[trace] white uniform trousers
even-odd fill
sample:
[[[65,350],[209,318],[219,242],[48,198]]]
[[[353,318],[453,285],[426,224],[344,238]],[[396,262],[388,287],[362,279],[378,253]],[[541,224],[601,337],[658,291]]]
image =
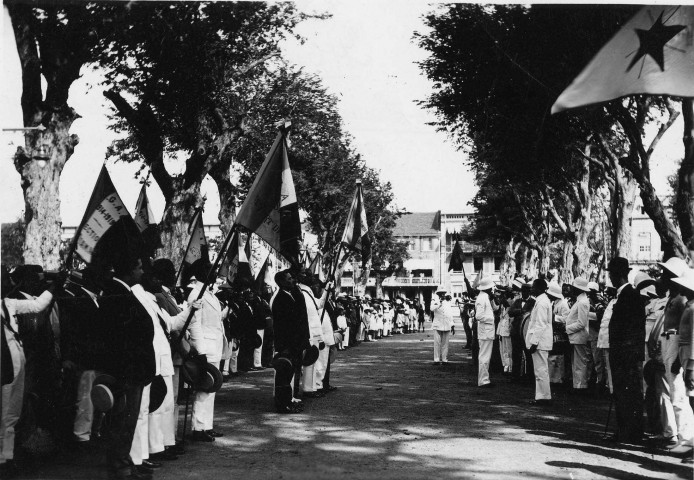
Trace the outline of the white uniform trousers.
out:
[[[14,458],[15,427],[21,414],[23,401],[25,378],[25,359],[23,351],[15,342],[8,342],[13,363],[20,366],[12,382],[6,385],[2,386],[2,397],[0,427],[0,465]]]
[[[341,346],[344,348],[349,346],[349,339],[350,327],[347,327],[343,335],[343,341],[341,342]]]
[[[238,373],[238,362],[239,344],[238,339],[232,338],[230,347],[232,351],[231,350],[231,355],[229,359],[226,363],[228,364],[228,368],[224,369],[229,373]]]
[[[262,355],[263,345],[261,341],[261,346],[259,347],[254,349],[253,356],[254,362],[253,366],[256,367],[262,367],[262,359],[261,361]],[[259,329],[258,328],[257,333],[264,342],[264,329]]]
[[[96,374],[96,370],[84,370],[81,375],[77,391],[77,409],[73,426],[73,434],[78,441],[89,441],[91,436],[91,432],[93,421],[93,405],[91,401],[91,391]]]
[[[655,375],[654,384],[660,417],[660,422],[662,425],[662,436],[669,438],[677,436],[677,424],[673,407],[670,398],[670,390],[668,381],[664,371],[655,370]]]
[[[588,366],[591,357],[590,346],[587,344],[573,344],[572,366],[573,386],[574,389],[584,389],[588,388],[589,373]]]
[[[505,372],[511,372],[513,364],[512,357],[512,342],[510,336],[501,336],[499,345],[502,362]]]
[[[315,389],[314,375],[315,363],[309,366],[303,366],[301,375],[300,384],[302,392],[315,392],[316,388]]]
[[[137,423],[130,451],[130,457],[135,465],[141,465],[143,461],[149,458],[149,418],[150,384],[143,388],[140,409]]]
[[[214,407],[215,393],[196,392],[195,400],[194,400],[192,412],[192,429],[195,431],[205,431],[213,429]],[[209,362],[218,368],[219,366],[219,362]]]
[[[492,353],[493,345],[493,340],[479,340],[479,354],[478,358],[479,362],[478,373],[478,386],[485,385],[491,383],[489,373],[489,365]]]
[[[613,393],[613,389],[612,376],[609,357],[609,348],[600,348],[601,353],[605,370],[607,385],[611,394]]]
[[[600,351],[597,346],[597,341],[599,332],[591,327],[589,330],[589,343],[591,354],[592,366],[595,370],[596,374],[596,383],[600,385],[604,384],[606,375],[604,362]],[[589,377],[590,375],[590,369],[589,371]]]
[[[689,358],[691,353],[691,349],[689,345],[679,345],[679,356],[680,362],[683,367],[683,369],[687,368],[689,362]],[[694,390],[689,390],[687,389],[685,394],[689,397],[694,397]]]
[[[175,439],[177,435],[179,412],[178,398],[180,383],[180,365],[174,365],[174,374],[172,378],[172,383],[173,397],[174,405],[172,415],[173,419],[174,439]]]
[[[668,383],[669,395],[676,424],[673,429],[673,436],[677,434],[679,442],[684,442],[690,444],[694,441],[694,413],[689,403],[683,378],[683,370],[681,367],[677,375],[671,372],[672,365],[678,360],[679,352],[679,335],[670,335],[669,338],[665,338],[661,339],[663,363],[665,368],[665,377]],[[673,418],[664,417],[661,421],[671,423]]]
[[[174,406],[173,383],[172,376],[163,376],[167,388],[167,392],[162,404],[157,410],[148,414],[149,428],[149,453],[152,454],[164,451],[166,446],[175,446]]]
[[[316,361],[313,366],[313,385],[315,390],[323,389],[323,380],[328,366],[329,360],[330,347],[326,345],[324,349],[319,351],[319,355]]]
[[[434,330],[434,361],[437,362],[441,361],[446,362],[448,361],[448,353],[449,345],[450,331]]]
[[[552,400],[548,367],[548,356],[549,352],[546,350],[541,350],[537,349],[532,355],[536,387],[535,394],[535,400]]]

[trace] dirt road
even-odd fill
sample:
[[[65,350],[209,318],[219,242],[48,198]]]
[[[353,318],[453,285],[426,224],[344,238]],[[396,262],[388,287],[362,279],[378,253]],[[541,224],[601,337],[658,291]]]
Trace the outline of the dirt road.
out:
[[[557,390],[554,406],[547,408],[529,406],[534,386],[511,384],[506,377],[492,376],[496,389],[478,389],[468,350],[463,350],[464,338],[461,327],[452,342],[448,366],[433,366],[431,333],[396,336],[346,350],[334,365],[332,383],[340,388],[323,399],[307,399],[304,414],[280,415],[272,411],[272,370],[248,373],[227,382],[217,397],[215,427],[226,434],[211,444],[188,444],[188,453],[175,462],[169,462],[156,472],[154,479],[373,479],[519,479],[629,479],[692,478],[693,469],[680,463],[680,459],[644,448],[620,449],[601,439],[609,405],[606,399],[575,398]],[[22,478],[106,478],[97,459],[92,459],[91,465],[67,460],[40,467],[33,474]]]

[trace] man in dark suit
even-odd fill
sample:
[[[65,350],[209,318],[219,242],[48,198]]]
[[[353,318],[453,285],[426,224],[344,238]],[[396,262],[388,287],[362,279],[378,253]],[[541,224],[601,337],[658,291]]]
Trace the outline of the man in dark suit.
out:
[[[641,443],[644,431],[643,416],[644,405],[641,368],[644,357],[645,325],[646,321],[645,310],[641,296],[628,281],[629,264],[627,258],[615,257],[609,262],[608,271],[612,284],[617,290],[617,296],[609,326],[610,362],[613,381],[617,429],[615,440],[626,443]]]
[[[105,372],[115,377],[126,399],[123,412],[112,412],[110,423],[111,427],[106,436],[107,446],[107,464],[112,478],[152,478],[149,474],[135,468],[129,455],[139,414],[143,388],[153,380],[156,370],[153,343],[153,325],[150,316],[131,291],[131,287],[139,282],[143,273],[141,260],[136,256],[125,254],[114,260],[114,278],[104,285],[103,296],[99,299],[100,311],[107,320],[112,331],[111,360],[104,368]]]
[[[281,358],[290,361],[294,374],[294,382],[297,386],[301,372],[301,359],[303,350],[310,346],[310,336],[308,325],[306,307],[303,294],[298,290],[296,280],[289,270],[277,272],[275,280],[279,288],[271,300],[271,306],[274,324],[276,359]],[[298,410],[293,403],[292,380],[288,375],[280,375],[279,370],[275,374],[275,402],[278,413],[294,413]]]

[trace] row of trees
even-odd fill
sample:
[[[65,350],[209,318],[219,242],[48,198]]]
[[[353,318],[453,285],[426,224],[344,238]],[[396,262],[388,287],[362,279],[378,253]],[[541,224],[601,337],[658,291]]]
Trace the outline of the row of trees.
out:
[[[291,159],[301,207],[307,211],[310,227],[319,237],[321,250],[329,252],[339,239],[356,178],[364,182],[378,261],[395,262],[405,250],[393,241],[391,231],[400,212],[395,210],[390,184],[382,182],[352,148],[349,136],[344,132],[335,97],[329,94],[319,79],[282,58],[280,45],[307,16],[288,3],[234,2],[97,2],[90,4],[35,4],[8,2],[22,68],[23,84],[22,104],[25,127],[45,126],[45,130],[27,133],[25,147],[18,149],[14,163],[22,178],[26,207],[25,261],[55,268],[60,262],[59,182],[61,171],[80,140],[70,133],[70,126],[79,115],[68,105],[69,88],[84,69],[93,68],[104,74],[104,94],[112,106],[111,128],[120,134],[107,153],[108,158],[138,164],[148,169],[166,199],[161,225],[163,255],[179,262],[187,237],[186,228],[201,197],[201,183],[208,174],[217,184],[220,197],[219,219],[224,232],[233,224],[236,205],[245,195],[276,134],[277,123],[287,118],[292,120]],[[178,176],[168,171],[164,163],[172,157],[186,162],[184,171]],[[31,161],[42,147],[51,153],[45,168]],[[41,89],[41,75],[48,85],[44,96]]]
[[[606,259],[616,255],[628,257],[631,245],[630,218],[638,194],[646,211],[654,223],[667,257],[676,254],[685,258],[692,247],[694,218],[689,207],[689,175],[687,163],[682,163],[675,220],[671,218],[651,182],[650,159],[663,136],[683,111],[686,127],[691,131],[692,101],[661,97],[636,96],[573,112],[550,115],[551,106],[561,92],[638,7],[628,6],[532,6],[510,5],[488,6],[459,4],[442,7],[424,18],[430,32],[414,35],[418,44],[430,54],[419,66],[434,84],[434,92],[420,104],[436,113],[439,126],[466,152],[480,190],[473,201],[479,216],[468,236],[506,252],[503,270],[507,281],[518,271],[534,276],[557,268],[560,282],[568,282],[578,275],[598,277]]]

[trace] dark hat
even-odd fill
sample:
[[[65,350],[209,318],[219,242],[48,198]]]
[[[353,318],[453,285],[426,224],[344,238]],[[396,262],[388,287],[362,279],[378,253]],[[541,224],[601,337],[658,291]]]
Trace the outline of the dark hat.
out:
[[[181,374],[186,383],[192,386],[195,390],[207,393],[215,393],[220,389],[223,383],[223,376],[217,367],[207,362],[205,355],[198,355],[185,360],[182,365]]]
[[[629,262],[626,258],[622,257],[615,257],[610,260],[607,269],[608,272],[623,272],[625,273],[630,271]]]
[[[102,374],[95,377],[90,394],[92,403],[95,410],[101,412],[106,412],[112,409],[116,412],[120,412],[124,411],[126,399],[121,390],[119,389],[117,380],[112,375]]]
[[[255,349],[262,347],[263,339],[258,333],[255,333],[251,338],[252,347]]]
[[[156,375],[150,386],[149,412],[152,413],[159,409],[163,403],[167,393],[168,389],[166,383],[162,375]]]
[[[294,375],[294,367],[292,361],[285,355],[279,353],[273,358],[272,365],[275,370],[276,374],[276,385],[290,385],[292,379]]]
[[[319,350],[317,346],[313,345],[303,351],[302,356],[302,366],[310,366],[314,364],[318,358],[319,354]]]

